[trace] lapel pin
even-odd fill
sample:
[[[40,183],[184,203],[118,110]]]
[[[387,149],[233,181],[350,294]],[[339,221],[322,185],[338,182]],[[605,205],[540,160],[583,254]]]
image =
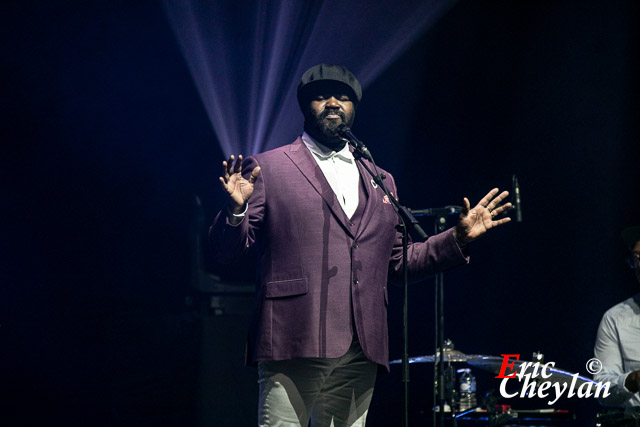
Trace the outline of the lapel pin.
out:
[[[375,179],[371,178],[371,181],[370,181],[372,185],[373,188],[376,189],[378,188],[378,186],[374,180]]]

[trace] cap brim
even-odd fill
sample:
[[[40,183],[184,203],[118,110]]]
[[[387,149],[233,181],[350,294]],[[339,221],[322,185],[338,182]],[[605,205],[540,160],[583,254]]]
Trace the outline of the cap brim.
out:
[[[358,103],[357,94],[351,86],[341,81],[330,79],[318,79],[305,84],[299,88],[297,96],[298,97],[298,101],[301,106],[309,101],[311,97],[322,94],[327,91],[332,91],[336,90],[345,93],[354,104],[354,105]]]

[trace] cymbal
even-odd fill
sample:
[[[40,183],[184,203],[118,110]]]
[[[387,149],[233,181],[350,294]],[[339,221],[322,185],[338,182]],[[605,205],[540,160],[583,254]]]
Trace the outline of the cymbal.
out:
[[[490,357],[492,356],[471,355],[467,355],[457,350],[453,350],[445,349],[443,359],[446,362],[467,362],[470,360],[475,360],[481,358]],[[439,362],[440,354],[439,352],[434,355],[428,355],[420,356],[409,358],[409,363],[435,363]],[[391,364],[401,364],[403,359],[398,359],[388,362]]]
[[[481,355],[468,355],[456,350],[444,350],[444,362],[465,362],[470,365],[477,368],[497,374],[499,374],[504,361],[504,357]],[[571,382],[575,373],[568,372],[554,367],[549,367],[545,372],[551,376],[543,380],[555,383],[562,383]],[[409,358],[409,363],[437,363],[439,360],[439,352],[435,355],[426,355]],[[533,362],[514,360],[509,360],[509,363],[513,362],[513,371],[507,370],[506,374],[509,375],[513,372],[518,372],[524,364]],[[589,378],[578,375],[576,377],[576,386],[586,383],[598,384],[597,382]],[[399,359],[388,362],[391,364],[401,364],[402,360]],[[533,370],[529,367],[528,370]]]
[[[503,357],[477,355],[474,359],[467,360],[467,363],[472,366],[494,373],[499,374],[504,361]],[[553,383],[562,383],[571,382],[576,374],[549,366],[545,373],[551,376],[548,378],[544,378],[544,381],[549,381]],[[513,363],[513,370],[507,369],[506,375],[510,375],[514,372],[518,372],[524,364],[533,362],[514,360],[509,359],[509,363]],[[591,383],[595,385],[597,382],[589,378],[578,375],[576,377],[576,385],[578,386],[584,383]],[[533,368],[528,368],[526,372],[533,372]]]

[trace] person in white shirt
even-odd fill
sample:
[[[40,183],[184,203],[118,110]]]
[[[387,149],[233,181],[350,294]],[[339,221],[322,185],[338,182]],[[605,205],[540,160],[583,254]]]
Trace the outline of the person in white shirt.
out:
[[[601,382],[611,382],[610,396],[599,401],[604,405],[623,407],[640,407],[640,342],[640,292],[634,296],[614,306],[605,313],[599,327],[593,354],[602,364],[602,370],[593,376],[595,380]],[[630,252],[629,265],[634,271],[636,278],[640,284],[640,226],[626,228],[622,233],[622,237]]]

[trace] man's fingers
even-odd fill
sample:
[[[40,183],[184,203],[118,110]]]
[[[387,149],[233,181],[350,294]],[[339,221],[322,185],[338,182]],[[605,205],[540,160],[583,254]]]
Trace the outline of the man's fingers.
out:
[[[508,197],[509,193],[508,191],[504,191],[496,197],[491,201],[487,207],[492,210],[497,206],[507,197]]]
[[[242,162],[243,158],[242,155],[239,155],[237,160],[235,164],[235,173],[240,173],[242,169]]]
[[[233,163],[235,158],[234,155],[230,155],[226,163],[226,173],[230,175],[233,173]]]
[[[464,197],[463,200],[463,212],[461,212],[465,215],[469,212],[470,208],[470,202],[468,198]]]
[[[236,158],[234,155],[230,155],[228,159],[222,162],[223,170],[223,177],[228,180],[230,176],[234,174],[241,173],[242,169],[242,165],[243,157],[244,156],[240,155]],[[235,159],[235,164],[234,162]]]
[[[499,220],[494,220],[493,222],[493,226],[498,226],[507,223],[511,221],[511,219],[510,217],[506,217]]]
[[[478,205],[484,207],[488,207],[489,204],[496,194],[498,194],[499,190],[498,188],[493,188],[487,195],[481,199]]]
[[[227,182],[223,177],[219,177],[219,180],[221,184],[223,189],[226,191],[228,191],[228,186]]]
[[[228,163],[227,161],[223,161],[222,164],[223,169],[222,174],[223,177],[228,178],[229,174],[228,173]]]
[[[256,180],[260,172],[260,168],[259,166],[255,168],[254,168],[249,179],[249,181],[251,184],[255,183]]]
[[[510,202],[503,205],[497,207],[491,210],[493,216],[495,216],[499,215],[512,208],[512,204]]]

